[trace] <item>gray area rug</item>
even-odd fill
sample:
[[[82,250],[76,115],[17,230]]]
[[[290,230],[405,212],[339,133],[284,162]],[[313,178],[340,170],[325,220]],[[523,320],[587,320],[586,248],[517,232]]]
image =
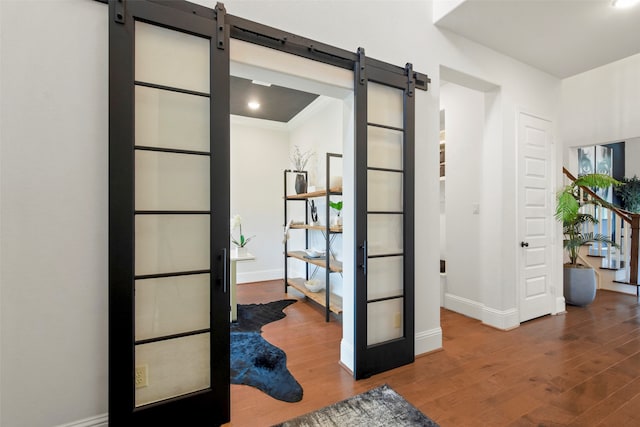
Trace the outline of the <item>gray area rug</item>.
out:
[[[421,426],[438,427],[437,423],[427,417],[386,384],[379,387],[311,413],[290,420],[273,427],[327,427],[331,426],[342,427],[364,426],[368,427],[407,426]]]

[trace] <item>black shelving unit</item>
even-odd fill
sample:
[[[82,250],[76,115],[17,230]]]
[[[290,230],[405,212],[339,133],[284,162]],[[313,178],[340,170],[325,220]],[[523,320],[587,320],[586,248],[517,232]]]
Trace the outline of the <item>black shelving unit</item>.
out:
[[[342,314],[342,298],[331,293],[330,274],[335,273],[342,274],[342,263],[336,259],[332,250],[332,243],[336,235],[342,234],[342,225],[330,225],[330,209],[329,202],[332,196],[342,196],[342,188],[330,188],[331,166],[331,160],[335,158],[342,158],[342,154],[326,153],[326,189],[317,191],[298,194],[289,194],[288,175],[301,173],[308,177],[307,171],[284,170],[284,224],[289,223],[289,203],[296,203],[303,202],[305,206],[304,224],[291,224],[290,230],[303,230],[305,234],[305,249],[309,248],[309,231],[317,231],[322,233],[325,241],[325,258],[309,258],[303,250],[290,250],[288,240],[284,240],[284,288],[285,294],[290,286],[305,295],[309,299],[325,307],[325,320],[329,322],[331,313]],[[308,201],[316,198],[324,198],[326,207],[325,224],[321,225],[310,224],[309,217]],[[305,283],[310,277],[309,270],[312,266],[316,268],[325,268],[325,289],[318,292],[312,292],[305,287]],[[288,261],[291,257],[306,264],[304,278],[295,278],[289,277]]]

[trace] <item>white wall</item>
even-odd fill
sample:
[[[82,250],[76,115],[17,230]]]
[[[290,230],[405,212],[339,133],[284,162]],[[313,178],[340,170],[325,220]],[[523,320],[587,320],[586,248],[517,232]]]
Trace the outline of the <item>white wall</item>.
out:
[[[448,31],[432,28],[436,34],[428,33],[436,39],[429,44],[440,54],[436,57],[443,66],[438,69],[447,71],[447,80],[456,81],[485,93],[485,146],[483,161],[492,166],[483,169],[483,198],[480,202],[481,212],[487,214],[482,224],[482,263],[491,265],[482,279],[483,322],[499,328],[517,327],[518,293],[518,268],[514,246],[517,241],[517,176],[516,123],[517,111],[521,109],[558,123],[560,84],[558,79],[467,40]],[[432,85],[434,91],[439,90],[437,83]],[[456,256],[447,252],[447,257]]]
[[[621,141],[625,141],[625,175],[630,178],[635,174],[640,176],[640,122],[638,112],[640,108],[640,54],[638,54],[562,80],[562,137],[564,144],[563,163],[570,171],[575,172],[577,167],[577,153],[575,147],[603,144]]]
[[[107,409],[107,283],[108,145],[108,70],[106,6],[92,1],[67,0],[63,1],[0,1],[1,19],[0,50],[2,54],[1,84],[2,96],[0,171],[0,194],[1,216],[0,229],[1,347],[0,383],[2,399],[0,425],[15,427],[51,426],[105,413]]]
[[[474,309],[482,305],[481,297],[482,283],[480,279],[483,267],[481,261],[482,248],[480,218],[486,215],[480,205],[482,193],[483,154],[484,148],[484,93],[452,83],[448,83],[440,88],[440,107],[445,110],[446,122],[446,177],[444,182],[445,192],[447,284],[447,293],[444,300],[446,307],[476,318],[481,318],[481,311]]]
[[[91,417],[102,420],[107,409],[107,119],[107,6],[88,0],[33,1],[0,1],[2,67],[0,71],[2,98],[0,172],[0,331],[2,359],[0,363],[0,425],[14,427],[50,426]],[[416,168],[416,353],[438,349],[443,341],[439,323],[438,246],[431,243],[438,240],[438,164],[439,66],[444,65],[500,86],[500,137],[492,142],[502,149],[495,162],[495,178],[504,185],[493,187],[503,215],[502,230],[494,238],[501,263],[496,272],[491,306],[498,311],[516,307],[516,271],[513,244],[516,240],[515,183],[515,108],[522,107],[557,123],[559,80],[482,46],[432,26],[431,2],[395,1],[390,8],[360,1],[325,1],[321,2],[228,0],[224,4],[230,13],[353,51],[361,45],[370,56],[400,65],[409,62],[432,79],[429,93],[417,93]],[[394,28],[392,32],[380,30],[383,23]],[[214,0],[199,1],[213,8]]]
[[[231,146],[231,215],[239,214],[242,218],[243,233],[246,237],[255,236],[247,246],[250,253],[257,258],[252,261],[244,261],[237,264],[238,283],[278,279],[283,277],[283,258],[280,251],[272,250],[282,245],[283,204],[282,199],[283,170],[289,166],[289,133],[285,124],[243,117],[232,116],[230,140]],[[235,230],[233,234],[237,240],[239,231]]]
[[[316,153],[310,160],[307,168],[309,172],[309,184],[318,188],[324,188],[326,184],[326,152],[342,154],[343,150],[343,104],[342,100],[323,96],[314,101],[310,106],[295,117],[289,122],[290,136],[290,149],[297,145],[303,151],[310,149]],[[338,159],[331,162],[331,175],[336,176],[342,176],[342,161]]]
[[[640,136],[640,121],[638,117],[640,106],[640,54],[638,54],[566,79],[562,80],[562,135],[565,147],[564,162],[569,158],[568,149],[572,147],[601,144],[626,140]]]
[[[314,154],[307,165],[308,175],[308,185],[318,189],[326,187],[326,153],[343,154],[343,135],[344,131],[343,112],[343,101],[338,99],[323,96],[318,98],[306,109],[300,113],[289,122],[289,149],[291,153],[297,145],[303,153],[311,149]],[[292,230],[290,234],[289,248],[299,250],[305,248],[304,231],[298,231]],[[309,248],[324,249],[326,244],[323,235],[318,231],[309,231]],[[343,276],[337,274],[330,274],[331,291],[338,295],[342,295]],[[321,224],[327,224],[325,198],[314,198],[314,202],[318,210],[318,217]],[[303,277],[305,264],[295,259],[289,259],[290,273]],[[289,202],[290,214],[297,214],[299,219],[304,219],[304,202]],[[331,163],[331,175],[342,177],[343,160],[339,158],[332,158]],[[342,235],[337,234],[333,246],[337,260],[343,261]],[[314,278],[323,281],[325,280],[325,270],[320,268]],[[331,209],[329,221],[334,214]],[[335,196],[332,200],[339,200]]]
[[[450,13],[458,7],[467,0],[433,0],[433,22],[435,23]]]
[[[624,146],[625,152],[625,176],[630,178],[634,176],[634,175],[640,177],[640,136],[635,138],[630,138],[626,139]]]

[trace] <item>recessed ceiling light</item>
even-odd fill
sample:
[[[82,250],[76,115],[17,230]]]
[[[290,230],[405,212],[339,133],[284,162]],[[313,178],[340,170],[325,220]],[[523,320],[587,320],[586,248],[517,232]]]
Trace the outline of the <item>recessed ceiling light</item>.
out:
[[[633,6],[638,3],[638,0],[612,0],[611,4],[613,7],[622,9],[625,8],[629,8]]]
[[[252,110],[256,110],[260,108],[260,103],[256,101],[252,101],[248,102],[248,107]]]
[[[256,80],[252,80],[252,83],[258,85],[269,87],[271,87],[272,84],[267,82]]]

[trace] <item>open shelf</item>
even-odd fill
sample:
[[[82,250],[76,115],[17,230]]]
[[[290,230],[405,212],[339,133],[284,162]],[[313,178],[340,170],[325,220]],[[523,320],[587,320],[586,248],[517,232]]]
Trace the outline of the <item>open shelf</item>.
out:
[[[304,193],[291,195],[287,195],[286,198],[288,200],[305,200],[310,198],[323,197],[327,196],[327,191],[323,189],[324,190],[313,191],[315,192]],[[329,194],[334,195],[342,195],[342,187],[330,188]]]
[[[332,245],[334,241],[343,231],[342,225],[331,225],[330,216],[330,209],[332,198],[342,199],[342,184],[331,185],[331,158],[342,158],[342,154],[326,153],[326,182],[325,189],[297,194],[291,194],[291,180],[288,174],[296,174],[296,181],[301,174],[308,179],[308,171],[299,171],[285,170],[283,179],[284,187],[284,224],[288,225],[288,230],[297,230],[296,235],[304,235],[304,244],[300,241],[299,237],[295,240],[296,248],[289,247],[288,236],[284,241],[284,288],[285,294],[290,285],[315,302],[325,307],[325,321],[330,322],[330,313],[342,313],[342,307],[341,298],[331,293],[331,274],[336,273],[342,275],[343,267],[342,262],[336,259],[336,253]],[[310,241],[309,236],[314,233],[322,235],[326,255],[314,259],[308,256],[304,248],[310,248]],[[318,268],[324,268],[325,284],[323,290],[316,293],[309,291],[304,285],[305,280],[315,275]],[[289,269],[288,265],[291,258],[304,262],[304,279],[289,277]],[[300,218],[294,224],[290,219],[289,206],[298,204],[299,200],[304,202],[304,219]],[[314,198],[324,198],[324,224],[320,225],[315,204]]]
[[[307,257],[305,251],[290,251],[286,254],[290,257],[295,258],[308,263],[324,268],[326,267],[326,257],[310,258]],[[332,272],[342,272],[342,262],[335,260],[330,260],[329,269]]]
[[[318,292],[312,292],[307,289],[304,284],[305,279],[301,278],[287,278],[287,284],[303,294],[308,298],[324,307],[326,304],[326,292],[322,290]],[[329,310],[334,313],[338,314],[342,314],[342,299],[341,297],[331,293],[330,296]]]
[[[296,229],[303,229],[314,230],[325,231],[326,229],[326,225],[319,225],[297,224],[292,224],[289,228]],[[333,226],[333,225],[329,227],[329,231],[332,233],[342,233],[343,229],[341,225],[339,226]]]

